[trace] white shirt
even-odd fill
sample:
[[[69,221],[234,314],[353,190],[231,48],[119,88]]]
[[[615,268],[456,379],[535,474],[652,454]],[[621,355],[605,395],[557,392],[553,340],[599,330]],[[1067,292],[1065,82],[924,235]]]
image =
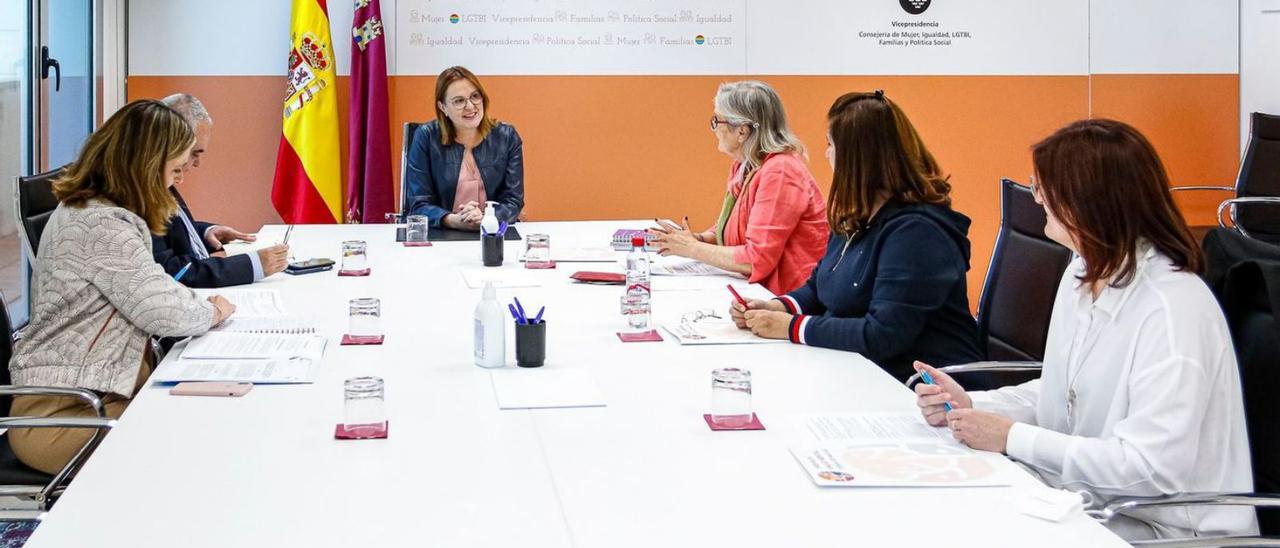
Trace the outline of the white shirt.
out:
[[[1077,278],[1085,271],[1082,258],[1074,259],[1060,282],[1050,322],[1042,378],[1021,385],[972,394],[975,407],[1003,414],[1017,421],[1008,434],[1007,454],[1034,470],[1052,487],[1092,493],[1100,506],[1115,498],[1205,492],[1251,492],[1253,488],[1249,450],[1237,362],[1223,313],[1205,284],[1193,273],[1176,271],[1167,257],[1148,247],[1139,249],[1140,260],[1132,283],[1122,288],[1104,287],[1096,300]],[[1129,540],[1145,537],[1182,537],[1213,534],[1252,534],[1258,529],[1252,508],[1220,506],[1204,508],[1172,507],[1132,513],[1139,522],[1120,520],[1110,526]]]

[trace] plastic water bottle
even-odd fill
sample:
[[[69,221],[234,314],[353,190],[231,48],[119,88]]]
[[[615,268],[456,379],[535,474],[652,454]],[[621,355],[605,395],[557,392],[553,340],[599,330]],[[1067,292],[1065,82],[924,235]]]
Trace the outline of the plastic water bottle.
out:
[[[476,366],[490,368],[499,368],[505,366],[505,312],[496,299],[496,290],[491,282],[486,282],[482,295],[482,299],[475,308],[474,332],[474,357]]]
[[[628,319],[629,326],[634,329],[643,329],[649,326],[651,307],[650,267],[649,258],[645,249],[645,236],[635,234],[632,238],[632,249],[626,259],[627,272],[626,274],[625,313]]]

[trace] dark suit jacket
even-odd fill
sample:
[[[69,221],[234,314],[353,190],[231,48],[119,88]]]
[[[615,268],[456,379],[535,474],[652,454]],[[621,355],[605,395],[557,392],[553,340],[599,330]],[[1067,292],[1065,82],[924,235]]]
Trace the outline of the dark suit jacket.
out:
[[[185,285],[196,288],[210,288],[249,284],[254,281],[254,273],[251,259],[248,255],[240,255],[229,257],[211,257],[203,260],[197,259],[186,225],[176,214],[168,221],[166,236],[152,235],[153,253],[155,260],[171,275],[176,275],[189,261],[192,265],[180,281]],[[203,234],[213,223],[197,222],[175,187],[170,189],[180,207],[192,221],[197,232],[196,237],[206,248],[209,253],[217,251],[204,241]]]
[[[420,126],[414,134],[408,156],[406,194],[407,213],[427,215],[432,226],[440,226],[444,216],[452,211],[464,150],[461,144],[441,146],[439,122],[434,120]],[[513,126],[499,121],[472,151],[484,185],[487,199],[497,203],[495,215],[499,221],[516,223],[524,204],[522,140]]]

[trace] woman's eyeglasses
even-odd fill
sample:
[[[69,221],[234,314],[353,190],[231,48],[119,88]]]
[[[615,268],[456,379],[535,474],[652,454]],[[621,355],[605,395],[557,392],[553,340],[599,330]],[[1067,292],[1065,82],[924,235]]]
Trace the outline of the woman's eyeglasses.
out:
[[[760,124],[751,121],[747,121],[736,123],[729,120],[721,119],[713,115],[710,121],[710,129],[715,130],[722,124],[726,125],[730,127],[749,126],[753,128],[758,128]]]
[[[464,108],[468,102],[475,106],[483,106],[483,97],[479,91],[475,91],[468,97],[457,96],[450,99],[447,103],[454,109],[460,110]]]

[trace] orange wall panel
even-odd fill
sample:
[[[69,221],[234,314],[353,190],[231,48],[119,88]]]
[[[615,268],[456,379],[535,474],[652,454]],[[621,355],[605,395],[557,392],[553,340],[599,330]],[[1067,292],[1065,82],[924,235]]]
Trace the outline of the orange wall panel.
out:
[[[1235,143],[1238,77],[1234,76],[1094,76],[988,76],[763,76],[781,94],[793,128],[809,149],[810,167],[825,193],[832,173],[824,158],[826,109],[837,96],[848,91],[881,89],[903,106],[952,179],[955,208],[973,218],[970,293],[975,306],[999,222],[998,178],[1009,177],[1023,182],[1031,172],[1029,146],[1065,123],[1088,116],[1092,86],[1094,112],[1132,122],[1153,138],[1176,181],[1183,184],[1225,181],[1234,176],[1237,153]],[[718,210],[730,160],[718,152],[708,125],[717,84],[737,77],[699,76],[493,76],[483,78],[493,100],[492,115],[516,125],[525,142],[527,213],[530,220],[569,220],[689,216],[696,227],[709,226]],[[213,144],[200,169],[184,181],[183,192],[197,216],[253,230],[262,224],[280,222],[268,199],[280,133],[279,102],[283,91],[280,77],[134,77],[129,78],[129,98],[160,97],[180,90],[204,100],[216,122]],[[399,179],[402,123],[432,118],[434,77],[398,76],[390,78],[389,92],[394,174]],[[346,77],[339,79],[341,122],[346,127]],[[1193,101],[1170,101],[1167,97],[1195,97]]]
[[[1094,75],[1091,81],[1093,116],[1119,119],[1136,127],[1153,143],[1165,165],[1174,186],[1206,185],[1234,186],[1240,158],[1239,135],[1239,76],[1235,74],[1161,74],[1157,75]],[[1189,222],[1194,225],[1214,225],[1217,205],[1230,193],[1209,191],[1174,193]]]

